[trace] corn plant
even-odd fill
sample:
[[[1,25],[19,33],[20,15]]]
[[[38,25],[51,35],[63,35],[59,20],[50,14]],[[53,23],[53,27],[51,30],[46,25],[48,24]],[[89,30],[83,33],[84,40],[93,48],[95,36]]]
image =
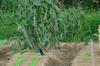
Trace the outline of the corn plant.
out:
[[[4,3],[2,3],[3,7],[1,7],[0,14],[0,38],[2,38],[2,36],[9,37],[14,33],[14,36],[18,42],[19,42],[22,47],[25,45],[32,49],[38,49],[42,48],[46,50],[47,49],[51,46],[59,47],[59,42],[74,42],[87,41],[91,38],[93,38],[93,33],[97,33],[97,25],[99,25],[100,23],[99,14],[100,11],[96,12],[90,11],[92,12],[90,12],[83,10],[81,11],[74,7],[68,8],[63,7],[63,5],[59,6],[54,1],[50,0],[14,0],[16,1],[10,0],[0,0]]]
[[[40,48],[47,49],[46,47],[50,44],[54,44],[52,45],[56,46],[55,44],[59,43],[57,36],[58,28],[58,23],[57,23],[58,21],[57,16],[59,13],[59,8],[50,0],[29,0],[31,1],[26,0],[25,3],[23,3],[21,2],[18,6],[18,10],[17,8],[14,16],[14,17],[17,16],[15,24],[18,26],[20,25],[20,29],[19,29],[25,39],[24,39],[31,49],[38,49]],[[25,0],[21,0],[23,1]]]

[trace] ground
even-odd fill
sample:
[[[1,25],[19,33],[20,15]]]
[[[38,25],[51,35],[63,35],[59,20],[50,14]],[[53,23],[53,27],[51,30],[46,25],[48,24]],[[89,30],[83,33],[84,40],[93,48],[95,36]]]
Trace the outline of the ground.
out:
[[[100,49],[98,45],[95,44],[93,47],[94,47],[94,55],[93,56],[95,57],[93,58],[94,59],[93,61],[94,61],[94,65],[92,63],[91,45],[88,45],[80,51],[73,61],[73,63],[72,66],[80,66],[81,65],[81,66],[100,66]],[[87,54],[87,57],[86,57],[86,54]],[[87,53],[88,53],[88,54]]]
[[[45,52],[45,56],[41,56],[34,52],[29,51],[22,53],[17,53],[9,55],[4,55],[4,57],[0,58],[0,66],[81,66],[79,65],[84,66],[92,66],[91,63],[90,47],[90,45],[86,45],[85,43],[69,43],[65,44],[67,43],[62,43],[61,49],[59,50],[50,49],[48,52]],[[100,66],[100,51],[98,47],[99,46],[95,44],[94,47],[94,53],[95,63],[96,65],[94,66]],[[9,56],[9,60],[8,58]]]

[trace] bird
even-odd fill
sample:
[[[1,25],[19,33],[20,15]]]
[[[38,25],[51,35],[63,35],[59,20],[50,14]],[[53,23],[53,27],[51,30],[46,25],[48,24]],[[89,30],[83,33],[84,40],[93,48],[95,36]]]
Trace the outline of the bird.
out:
[[[43,51],[41,50],[43,49],[39,49],[39,51],[41,55],[45,55]]]

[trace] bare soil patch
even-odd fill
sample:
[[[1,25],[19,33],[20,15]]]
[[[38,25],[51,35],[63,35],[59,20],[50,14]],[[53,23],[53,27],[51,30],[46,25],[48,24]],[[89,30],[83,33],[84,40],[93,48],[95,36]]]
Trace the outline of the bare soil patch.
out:
[[[80,50],[85,47],[85,44],[79,44],[81,43],[77,44],[71,43],[73,44],[66,44],[61,47],[61,50],[54,52],[49,52],[48,54],[49,58],[48,63],[47,62],[45,66],[72,66],[72,61],[77,55]]]
[[[84,66],[91,66],[90,60],[87,61],[82,58],[79,57],[81,56],[86,52],[91,52],[89,50],[90,46],[85,44],[86,43],[76,43],[78,44],[72,43],[73,44],[68,43],[70,44],[64,44],[62,45],[60,50],[58,50],[50,51],[46,52],[45,56],[41,56],[41,60],[37,63],[37,66],[78,66],[77,64],[81,65],[82,66],[82,63],[83,65]],[[22,66],[29,66],[30,62],[34,59],[34,56],[38,55],[36,53],[32,54],[32,52],[26,52],[22,54],[24,55],[29,58],[20,65]],[[4,66],[6,65],[2,65],[5,63],[6,63],[8,64],[5,66],[14,66],[13,65],[13,64],[20,55],[18,52],[17,54],[11,55],[11,59],[9,60],[6,59],[5,61],[4,58],[2,62],[3,64],[1,65],[0,66]],[[95,53],[94,51],[95,57],[96,62],[95,60],[96,65],[94,66],[100,66],[100,62],[99,64],[100,60],[100,50],[97,45],[94,45],[94,49]],[[83,63],[87,63],[88,64],[85,64]],[[0,60],[1,62],[1,58]]]
[[[90,59],[85,59],[84,56],[87,52],[88,53],[91,55],[91,45],[87,45],[86,47],[81,50],[73,61],[73,62],[72,66],[81,66],[79,65],[84,66],[93,66],[92,63],[92,56],[90,56]],[[100,66],[100,50],[99,46],[95,44],[93,47],[94,47],[94,66]]]

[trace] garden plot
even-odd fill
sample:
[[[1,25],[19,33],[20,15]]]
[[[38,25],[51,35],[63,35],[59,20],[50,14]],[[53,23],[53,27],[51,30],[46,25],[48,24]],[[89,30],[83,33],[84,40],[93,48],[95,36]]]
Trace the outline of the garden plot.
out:
[[[38,53],[28,51],[23,53],[17,53],[13,54],[10,56],[10,60],[2,61],[3,64],[1,65],[0,66],[5,66],[4,63],[6,63],[6,66],[76,66],[74,65],[78,66],[79,64],[79,66],[83,64],[86,66],[92,66],[91,63],[91,56],[90,49],[90,45],[85,45],[81,43],[82,44],[78,43],[76,46],[74,43],[66,43],[68,44],[63,44],[65,45],[61,46],[61,50],[49,51],[45,53],[45,56],[40,56],[36,54]],[[94,51],[95,63],[96,65],[94,66],[100,66],[100,62],[99,64],[100,58],[97,57],[100,57],[100,51],[98,47],[98,45],[94,45]]]
[[[81,48],[84,48],[84,46],[80,46],[80,44],[76,46],[78,48],[76,49],[75,50],[75,45],[73,44],[70,45],[70,44],[66,45],[63,45],[61,48],[61,50],[49,51],[45,53],[45,56],[40,56],[36,54],[38,53],[29,52],[19,53],[12,55],[11,59],[9,60],[6,66],[71,66],[72,63],[71,62],[77,54]]]
[[[6,66],[36,66],[38,61],[42,58],[41,57],[36,55],[37,54],[35,54],[31,52],[25,52],[27,53],[19,54],[21,53],[14,54],[8,62]]]
[[[12,44],[14,44],[14,41],[9,41],[5,39],[4,40],[0,40],[0,58],[4,58],[3,57],[7,56],[8,53],[12,51],[11,50]]]
[[[82,49],[73,61],[73,63],[72,66],[100,66],[100,49],[99,46],[95,44],[95,45],[93,45],[93,49],[94,49],[93,55],[94,54],[93,57],[92,57],[92,55],[91,55],[91,45],[89,45]],[[92,60],[92,58],[94,59]],[[93,57],[94,57],[94,58]]]

